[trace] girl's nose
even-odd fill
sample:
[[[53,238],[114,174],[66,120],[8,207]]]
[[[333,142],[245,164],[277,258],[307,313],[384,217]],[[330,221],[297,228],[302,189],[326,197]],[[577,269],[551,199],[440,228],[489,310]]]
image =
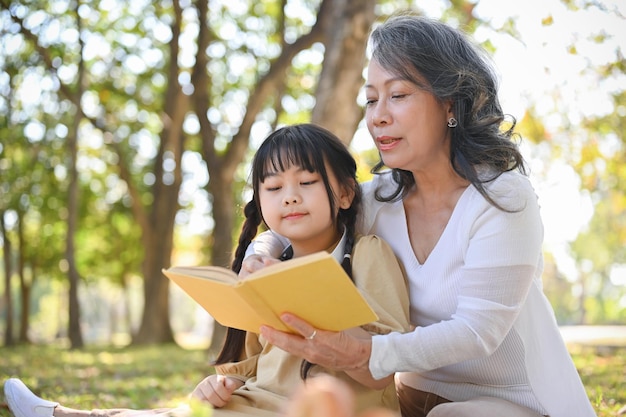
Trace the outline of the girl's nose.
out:
[[[296,204],[300,202],[300,198],[299,196],[295,194],[290,194],[292,195],[288,195],[283,198],[283,205],[287,206],[289,205]]]

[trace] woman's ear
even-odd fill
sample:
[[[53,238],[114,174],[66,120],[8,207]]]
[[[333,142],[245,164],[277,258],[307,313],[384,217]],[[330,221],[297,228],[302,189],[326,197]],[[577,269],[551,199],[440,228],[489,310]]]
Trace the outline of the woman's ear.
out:
[[[443,106],[446,111],[447,117],[447,118],[451,117],[455,117],[454,110],[454,104],[453,100],[449,99],[444,101],[443,102]]]

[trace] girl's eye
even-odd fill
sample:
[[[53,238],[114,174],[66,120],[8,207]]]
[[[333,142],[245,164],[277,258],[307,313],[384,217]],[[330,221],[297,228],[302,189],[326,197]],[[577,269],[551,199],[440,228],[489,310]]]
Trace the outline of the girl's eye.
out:
[[[373,104],[378,100],[374,99],[367,99],[365,105],[368,106]]]
[[[301,185],[311,185],[315,184],[318,180],[311,180],[309,181],[305,181],[301,182]]]
[[[264,190],[269,191],[276,191],[280,189],[281,188],[280,185],[272,184],[264,184],[263,187]]]

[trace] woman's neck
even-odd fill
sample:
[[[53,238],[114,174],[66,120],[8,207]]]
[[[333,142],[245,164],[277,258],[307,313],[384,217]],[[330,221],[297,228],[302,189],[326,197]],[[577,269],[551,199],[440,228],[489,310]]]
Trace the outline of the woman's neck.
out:
[[[413,176],[415,181],[415,186],[409,193],[406,198],[416,201],[420,201],[422,205],[436,209],[442,206],[454,206],[458,198],[459,192],[463,190],[469,186],[470,182],[461,177],[450,166],[438,170],[420,171],[413,172]]]

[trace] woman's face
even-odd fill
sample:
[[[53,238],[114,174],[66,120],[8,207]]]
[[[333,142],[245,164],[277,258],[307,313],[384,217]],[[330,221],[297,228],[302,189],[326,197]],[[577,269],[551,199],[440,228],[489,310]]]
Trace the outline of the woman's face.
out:
[[[368,68],[368,77],[365,88],[366,98],[366,120],[368,129],[377,147],[386,166],[415,172],[426,169],[434,163],[449,163],[449,129],[447,125],[448,118],[453,116],[447,104],[440,101],[432,94],[416,85],[389,72],[380,66],[376,61],[372,61]]]

